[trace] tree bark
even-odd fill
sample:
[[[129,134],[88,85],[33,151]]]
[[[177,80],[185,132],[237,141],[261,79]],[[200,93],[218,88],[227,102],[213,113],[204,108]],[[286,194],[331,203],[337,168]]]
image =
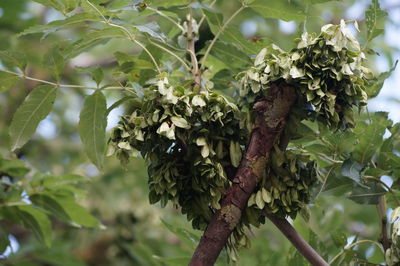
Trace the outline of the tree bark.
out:
[[[214,214],[191,259],[190,265],[193,266],[213,265],[227,241],[230,235],[241,219],[242,212],[247,206],[248,199],[261,179],[267,165],[267,161],[271,150],[274,145],[278,140],[286,124],[286,119],[296,99],[296,94],[294,88],[283,82],[276,84],[272,84],[265,97],[260,101],[255,104],[253,108],[256,112],[255,122],[250,136],[250,140],[246,151],[243,156],[238,170],[232,182],[232,186],[227,190],[221,201],[221,209]]]

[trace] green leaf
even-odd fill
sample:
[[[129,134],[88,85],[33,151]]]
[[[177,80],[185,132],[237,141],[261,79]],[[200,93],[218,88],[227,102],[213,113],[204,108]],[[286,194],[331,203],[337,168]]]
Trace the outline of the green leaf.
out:
[[[47,246],[50,247],[52,239],[51,223],[47,215],[35,208],[31,206],[18,206],[18,216],[22,225],[26,228],[30,229],[38,240],[42,242]]]
[[[68,215],[60,205],[57,201],[52,198],[51,197],[44,194],[34,194],[29,196],[29,198],[32,202],[34,204],[42,208],[47,211],[52,215],[57,218],[61,220],[68,221],[70,221],[70,217]]]
[[[359,138],[359,142],[355,147],[352,156],[354,159],[363,164],[369,161],[376,152],[380,147],[383,141],[383,136],[387,127],[391,126],[392,122],[387,118],[388,114],[385,112],[376,112],[370,115],[372,122],[368,123],[364,122],[358,122],[355,129],[354,128],[354,132]]]
[[[83,207],[77,203],[76,203],[74,199],[70,197],[53,197],[54,200],[61,206],[64,211],[74,223],[75,223],[82,226],[89,227],[101,228],[102,226],[98,220],[93,216]]]
[[[389,172],[379,168],[369,168],[365,170],[364,175],[367,176],[372,176],[379,179],[381,176],[385,175],[389,175]]]
[[[379,200],[379,198],[387,192],[381,185],[374,182],[368,182],[370,183],[366,183],[363,187],[359,186],[355,186],[348,197],[350,199],[357,203],[362,204],[378,204]]]
[[[56,97],[57,92],[57,88],[53,86],[47,85],[43,85],[36,88],[29,94],[21,105],[17,110],[13,117],[10,127],[9,131],[11,138],[11,146],[12,152],[24,145],[35,132],[39,122],[43,120],[49,114],[51,110]]]
[[[240,49],[246,54],[256,54],[266,45],[266,41],[252,42],[244,38],[243,34],[240,31],[237,27],[233,27],[227,26],[223,31],[222,28],[224,22],[222,14],[218,13],[212,12],[206,9],[203,9],[203,13],[206,15],[207,21],[213,34],[215,35],[222,31],[221,36],[220,34],[219,40],[226,43],[232,44],[236,46]]]
[[[310,4],[319,4],[323,3],[336,1],[337,2],[342,0],[308,0],[306,1]]]
[[[86,73],[90,74],[93,80],[95,82],[98,87],[104,78],[104,73],[101,67],[88,67],[84,68],[78,67],[76,68],[79,73]]]
[[[152,4],[151,5],[156,7],[157,6],[164,8],[168,8],[170,7],[177,6],[188,5],[189,2],[186,0],[151,0],[148,2]]]
[[[219,41],[214,44],[214,45],[211,51],[212,55],[217,58],[227,66],[232,69],[243,69],[247,67],[249,67],[253,64],[248,55],[244,53],[235,46],[231,44]],[[210,43],[209,41],[208,44]]]
[[[65,13],[69,11],[72,11],[72,9],[76,8],[77,4],[77,1],[75,0],[66,0],[62,1],[54,0],[33,0],[36,2],[41,4],[45,6],[51,7],[63,13]]]
[[[106,101],[105,97],[101,91],[97,91],[91,95],[86,97],[83,108],[80,114],[80,119],[78,129],[85,151],[90,160],[99,168],[101,169],[103,164],[106,146],[106,141],[105,134],[107,122],[106,118],[106,114],[107,110]]]
[[[346,234],[341,231],[337,230],[336,231],[330,234],[332,239],[336,245],[336,246],[340,248],[344,247],[347,243],[347,238]]]
[[[0,227],[0,254],[3,254],[7,248],[10,244],[9,238],[8,237],[8,233],[2,228],[4,227]]]
[[[294,4],[290,4],[286,1],[278,0],[271,0],[267,1],[261,0],[257,0],[252,2],[249,6],[251,8],[256,12],[265,17],[280,19],[286,21],[303,21],[306,17],[305,13],[301,10],[299,6],[295,6]]]
[[[380,73],[380,75],[374,79],[370,85],[368,87],[367,85],[366,91],[369,99],[370,99],[377,96],[382,88],[386,79],[390,77],[392,73],[395,69],[397,65],[398,61],[397,59],[394,65],[389,71]]]
[[[84,22],[95,21],[101,21],[98,17],[93,14],[83,12],[71,16],[61,20],[52,21],[46,25],[39,25],[33,26],[25,30],[18,35],[21,36],[29,34],[40,33],[45,33],[44,37],[51,33],[66,27],[82,25]]]
[[[334,175],[334,173],[330,173],[330,175],[324,178],[328,178],[326,181],[326,185],[325,185],[323,190],[324,194],[331,195],[342,196],[346,193],[350,191],[354,182],[350,179],[344,178],[340,175]]]
[[[107,110],[105,115],[108,116],[108,115],[111,111],[127,101],[137,100],[135,102],[135,104],[140,104],[139,100],[138,102],[136,96],[126,96],[113,103]]]
[[[379,155],[378,162],[377,164],[381,169],[390,171],[391,170],[395,169],[400,168],[400,157],[390,152],[381,152]]]
[[[88,182],[90,180],[86,177],[85,177],[75,174],[68,174],[60,176],[37,174],[32,179],[31,185],[34,187],[35,185],[38,186],[43,186],[50,189],[58,188],[68,185],[76,185],[76,184]]]
[[[175,235],[188,246],[192,248],[195,248],[197,245],[200,239],[201,238],[197,235],[182,228],[180,228],[175,225],[173,225],[162,219],[161,220],[161,221],[168,230]]]
[[[381,9],[378,0],[372,0],[371,4],[368,8],[365,13],[366,18],[367,34],[367,43],[369,42],[376,37],[384,32],[384,26],[385,20],[387,16],[387,12],[382,10]]]
[[[9,73],[3,72],[0,69],[0,92],[6,91],[10,89],[15,85],[19,78],[17,75]]]
[[[141,32],[145,33],[156,39],[163,41],[167,41],[167,39],[164,33],[162,33],[159,25],[154,21],[151,22],[146,24],[140,25],[134,25],[133,27],[140,31]]]
[[[231,141],[230,144],[230,148],[229,153],[230,151],[230,157],[232,166],[237,167],[239,166],[242,154],[241,153],[240,144],[237,142]]]
[[[0,58],[3,65],[11,69],[15,68],[13,67],[17,67],[23,72],[24,72],[27,65],[27,60],[25,55],[21,53],[13,51],[0,51]]]
[[[341,173],[342,175],[351,179],[356,182],[356,183],[361,184],[361,182],[360,173],[363,168],[363,165],[362,165],[356,161],[351,158],[344,160],[341,170]]]
[[[92,31],[85,34],[83,38],[75,42],[63,51],[63,55],[67,58],[72,58],[89,49],[101,43],[106,42],[114,38],[127,38],[126,34],[118,28],[106,28]]]
[[[1,159],[0,157],[0,173],[3,173],[13,177],[22,177],[26,175],[30,170],[30,169],[26,167],[25,162],[24,162],[20,160],[13,160]]]
[[[43,65],[50,70],[57,81],[59,81],[63,72],[65,61],[64,63],[64,58],[60,53],[58,48],[53,48],[55,49],[52,49],[44,55],[43,61]]]

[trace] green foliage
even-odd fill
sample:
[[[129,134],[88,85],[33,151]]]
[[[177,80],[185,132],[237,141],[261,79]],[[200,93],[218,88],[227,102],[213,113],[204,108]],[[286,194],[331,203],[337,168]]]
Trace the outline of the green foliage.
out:
[[[21,105],[17,110],[13,117],[9,130],[11,138],[11,148],[13,151],[23,146],[35,132],[38,125],[40,121],[44,119],[49,114],[51,110],[56,97],[57,91],[57,87],[49,85],[43,85],[36,88],[32,91]]]
[[[269,1],[268,3],[262,0],[251,1],[248,6],[253,9],[264,17],[268,17],[280,19],[286,21],[303,21],[306,17],[303,11],[299,7],[288,3],[284,1],[277,0]]]
[[[358,42],[350,32],[343,20],[340,25],[329,24],[322,27],[319,35],[304,33],[298,41],[297,48],[288,53],[273,45],[268,49],[264,47],[255,59],[254,67],[239,75],[241,82],[241,96],[249,96],[250,101],[268,89],[273,82],[284,80],[298,91],[302,98],[299,103],[300,107],[308,107],[304,111],[310,120],[316,118],[331,127],[345,129],[353,124],[352,106],[366,106],[367,96],[365,89],[368,80],[372,78],[372,74],[370,70],[362,65],[365,58]]]
[[[76,202],[77,196],[83,192],[74,186],[88,180],[78,175],[55,176],[32,171],[26,165],[23,161],[16,159],[8,159],[0,157],[0,215],[1,219],[18,224],[32,231],[36,238],[45,245],[50,246],[52,242],[52,228],[49,216],[53,216],[59,219],[78,226],[96,227],[100,227],[99,221],[92,216],[88,211]],[[2,251],[4,251],[5,246],[8,242],[8,236],[6,233],[10,228],[4,227],[1,235]]]
[[[318,29],[327,12],[333,16],[329,21],[338,21],[353,1],[310,0],[306,1],[204,1],[190,3],[182,0],[166,1],[92,0],[37,0],[46,11],[32,12],[28,1],[2,0],[0,22],[1,49],[0,56],[0,114],[0,145],[1,153],[11,145],[21,159],[0,159],[0,254],[10,245],[9,235],[14,235],[24,248],[9,257],[6,263],[18,265],[41,263],[67,265],[100,264],[87,258],[85,253],[106,235],[104,250],[94,252],[106,265],[179,265],[187,263],[199,239],[198,232],[193,234],[179,214],[184,213],[195,228],[205,229],[240,162],[252,125],[252,104],[262,96],[273,82],[284,80],[296,89],[300,98],[291,114],[285,134],[291,140],[285,152],[275,147],[262,180],[252,195],[240,225],[235,230],[224,253],[237,260],[236,247],[252,244],[254,248],[240,251],[240,265],[304,265],[305,261],[280,234],[269,226],[253,228],[265,222],[264,212],[293,217],[294,226],[320,254],[334,265],[373,263],[382,264],[384,260],[380,250],[379,225],[383,217],[374,214],[377,204],[385,198],[389,209],[398,207],[400,163],[399,124],[393,124],[383,112],[366,114],[363,108],[352,110],[365,104],[367,98],[375,97],[396,66],[374,78],[364,66],[366,56],[374,66],[370,43],[384,31],[387,14],[375,0],[368,7],[360,34],[356,33],[365,43],[363,50],[344,24],[324,26],[321,34],[303,34],[294,49],[285,52],[271,42],[290,48],[288,40],[300,36],[298,29],[294,34],[281,33],[278,19],[297,22],[296,28]],[[80,151],[73,117],[79,117],[75,106],[84,96],[84,88],[96,90],[94,94],[85,97],[78,130],[87,156],[103,173],[83,191],[80,185],[88,180],[70,172],[93,174]],[[112,131],[108,154],[114,153],[126,165],[127,173],[112,159],[104,160],[106,145],[106,119],[116,107],[126,107],[120,124]],[[193,84],[194,62],[187,50],[189,12],[196,43],[196,53],[203,89]],[[86,205],[109,226],[106,230],[79,231],[60,225],[55,219],[76,227],[103,228],[100,222],[78,203],[86,190],[90,193]],[[389,266],[398,263],[397,218],[392,218],[392,245],[385,256]],[[39,132],[28,144],[24,145],[34,134],[39,124],[52,111],[46,123],[58,127],[55,136],[47,137]],[[15,233],[16,223],[28,228],[44,246],[54,245],[47,249]],[[257,34],[243,35],[239,28],[246,22],[256,24]],[[390,59],[394,50],[383,43],[373,45]],[[234,75],[249,68],[242,74],[244,85],[236,83]],[[258,237],[244,236],[246,224]],[[148,195],[151,203],[160,202],[164,210],[147,204]],[[92,87],[87,84],[87,73],[96,84]],[[44,25],[36,25],[54,17],[58,19]],[[36,173],[30,168],[41,168],[46,174]],[[346,247],[348,237],[356,236],[355,240]],[[107,108],[106,97],[115,102]],[[159,221],[161,215],[170,234]],[[146,160],[134,159],[132,155],[140,155]],[[145,178],[144,167],[148,169],[149,179]],[[254,68],[251,58],[257,53]],[[83,68],[74,67],[76,63],[84,64]],[[37,87],[37,82],[51,84]],[[219,265],[227,265],[223,257]],[[388,183],[381,176],[394,182]]]
[[[196,229],[204,229],[211,218],[213,211],[220,208],[219,202],[225,190],[229,186],[230,182],[225,172],[224,167],[237,166],[240,159],[241,149],[240,144],[245,144],[244,131],[238,130],[240,122],[240,114],[238,108],[221,95],[211,91],[203,91],[198,94],[194,93],[188,87],[171,85],[166,77],[160,76],[155,83],[144,90],[144,97],[141,103],[130,115],[123,117],[119,125],[112,132],[109,155],[116,154],[123,164],[128,162],[129,157],[136,156],[141,153],[148,165],[150,192],[150,203],[161,201],[163,207],[169,201],[182,207],[182,213],[187,215],[188,219]]]
[[[107,124],[106,115],[107,110],[106,101],[105,97],[101,91],[96,91],[91,95],[86,97],[80,116],[79,126],[78,130],[86,153],[89,158],[97,167],[102,168],[106,148],[105,141],[105,133]]]
[[[23,72],[24,72],[27,65],[27,61],[26,57],[22,54],[18,52],[12,51],[0,51],[0,59],[3,64],[7,67],[12,69],[13,67],[17,67]]]
[[[387,12],[382,10],[380,7],[379,1],[377,0],[372,0],[372,2],[368,9],[367,9],[365,13],[366,17],[367,35],[367,43],[369,42],[376,37],[384,32],[384,18],[386,18],[387,14]]]

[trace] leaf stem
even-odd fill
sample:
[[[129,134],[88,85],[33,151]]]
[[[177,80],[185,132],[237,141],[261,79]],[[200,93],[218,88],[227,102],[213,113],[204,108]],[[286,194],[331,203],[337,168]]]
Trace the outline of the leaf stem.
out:
[[[199,29],[206,18],[206,14],[205,16],[204,13],[200,20],[198,24],[198,27]],[[218,0],[214,0],[214,1],[210,3],[209,7],[213,7],[213,6],[216,2]]]
[[[184,67],[189,71],[192,69],[186,64],[186,63],[183,59],[176,54],[170,50],[160,45],[155,42],[154,42],[149,39],[148,38],[148,42],[153,45],[161,49],[170,54],[174,57],[180,62],[181,62]]]
[[[196,37],[193,33],[193,27],[192,22],[193,18],[192,9],[193,8],[189,7],[187,26],[187,51],[189,52],[191,60],[192,68],[192,72],[194,79],[195,83],[201,88],[201,73],[198,65],[198,61],[196,56],[195,45]]]
[[[171,22],[176,26],[183,32],[184,30],[184,28],[177,22],[167,15],[161,11],[155,8],[149,7],[146,8],[152,11],[165,18]]]
[[[319,195],[321,194],[325,187],[328,180],[328,178],[332,170],[335,166],[331,166],[327,173],[322,185],[319,191],[315,197],[315,199],[318,198]]]
[[[393,195],[394,201],[396,201],[397,205],[400,206],[400,201],[396,196],[395,192],[393,191],[391,187],[389,187],[386,183],[375,177],[371,176],[364,176],[364,178],[369,179],[378,183],[379,183],[385,187],[389,192],[390,193]]]
[[[232,20],[243,10],[247,7],[243,5],[223,24],[223,25],[217,33],[212,41],[208,47],[202,59],[202,63],[200,69],[204,69],[204,65],[209,54],[212,48],[218,39],[219,37]]]
[[[98,8],[88,0],[86,0],[89,5],[101,16],[104,21],[108,21]]]
[[[371,243],[375,245],[381,250],[384,255],[385,253],[385,252],[381,245],[375,241],[366,239],[362,240],[360,240],[352,244],[345,248],[334,257],[329,263],[329,265],[330,265],[341,256],[345,253],[345,251],[350,249],[360,244],[367,243]]]
[[[157,70],[157,71],[160,75],[161,73],[160,69],[154,57],[151,53],[142,43],[135,39],[131,32],[126,28],[123,26],[116,24],[112,23],[104,17],[100,10],[99,10],[88,0],[85,1],[102,17],[103,21],[103,23],[112,27],[120,28],[129,38],[131,41],[141,47],[148,55],[152,61]]]
[[[54,86],[64,88],[88,89],[93,90],[128,90],[133,91],[134,89],[129,87],[117,86],[110,86],[102,88],[93,87],[80,85],[62,84],[48,81],[31,77],[18,73],[2,69],[0,69],[1,72],[4,72],[9,74],[14,75],[20,78],[37,82]]]

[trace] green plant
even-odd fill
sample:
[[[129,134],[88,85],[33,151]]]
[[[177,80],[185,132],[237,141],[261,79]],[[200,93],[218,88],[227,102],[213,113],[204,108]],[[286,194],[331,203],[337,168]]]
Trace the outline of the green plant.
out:
[[[51,45],[42,59],[52,81],[31,77],[28,61],[22,53],[10,50],[0,52],[2,90],[7,91],[23,80],[43,84],[33,89],[16,111],[9,127],[11,151],[23,154],[25,145],[35,132],[40,122],[49,115],[63,88],[73,89],[80,93],[85,89],[95,90],[93,94],[86,96],[80,113],[78,130],[86,155],[99,169],[106,171],[104,154],[115,155],[127,168],[131,157],[143,157],[147,166],[150,204],[160,202],[163,208],[169,201],[191,222],[194,229],[205,230],[191,261],[192,265],[213,264],[224,246],[231,260],[237,260],[237,248],[251,244],[246,228],[260,227],[269,218],[290,239],[302,255],[314,264],[358,262],[368,259],[365,254],[352,254],[352,248],[362,243],[373,243],[387,252],[387,263],[396,263],[396,242],[388,239],[386,227],[381,230],[381,239],[356,241],[346,248],[342,233],[332,237],[337,246],[320,255],[303,240],[286,220],[287,216],[298,222],[298,213],[307,224],[314,213],[309,202],[318,202],[321,194],[333,193],[361,204],[377,205],[381,225],[385,222],[386,197],[391,208],[398,206],[398,125],[389,120],[386,113],[378,112],[369,114],[366,110],[367,98],[376,96],[385,80],[394,69],[375,77],[366,65],[366,56],[375,53],[367,46],[383,31],[381,26],[386,14],[374,0],[366,12],[364,47],[359,44],[346,24],[352,22],[358,31],[357,21],[341,21],[339,25],[329,24],[323,26],[319,34],[303,32],[295,47],[286,52],[268,40],[246,40],[232,23],[241,17],[260,13],[265,17],[299,21],[311,21],[310,4],[316,2],[324,4],[329,1],[288,1],[243,1],[233,4],[234,12],[224,20],[218,1],[191,2],[181,1],[99,1],[81,0],[57,1],[37,0],[42,4],[56,10],[65,17],[44,25],[29,27],[19,34],[21,42],[33,34],[43,34],[43,39],[57,39],[59,31],[75,29],[76,33],[71,40],[64,39]],[[74,202],[78,193],[73,186],[53,188],[53,177],[41,176],[40,192],[31,190],[40,181],[22,174],[15,179],[12,175],[7,185],[17,183],[15,193],[23,203],[23,194],[28,192],[27,208],[37,209],[42,213],[28,219],[39,238],[49,244],[49,225],[47,213],[71,223],[99,227],[100,223]],[[112,67],[65,68],[67,62],[96,46],[117,40],[121,46],[114,49]],[[122,104],[128,107],[117,126],[112,130],[107,149],[107,115]],[[75,77],[82,74],[91,76],[93,86],[65,84],[68,70]],[[207,25],[213,35],[203,48],[195,47],[202,39],[202,26]],[[3,203],[0,216],[4,219],[18,215],[19,207],[9,210]],[[390,187],[379,178],[388,175],[394,180]],[[28,182],[26,187],[18,187],[18,177]],[[13,162],[16,156],[9,152],[5,161]],[[3,235],[3,251],[9,244],[7,236]],[[117,100],[107,108],[107,101],[117,95]],[[12,197],[8,194],[2,200],[13,203]],[[56,181],[68,182],[70,175]],[[315,224],[308,229],[312,237]],[[383,138],[387,129],[391,136]],[[148,16],[157,19],[149,23]],[[186,263],[188,258],[179,258]]]

